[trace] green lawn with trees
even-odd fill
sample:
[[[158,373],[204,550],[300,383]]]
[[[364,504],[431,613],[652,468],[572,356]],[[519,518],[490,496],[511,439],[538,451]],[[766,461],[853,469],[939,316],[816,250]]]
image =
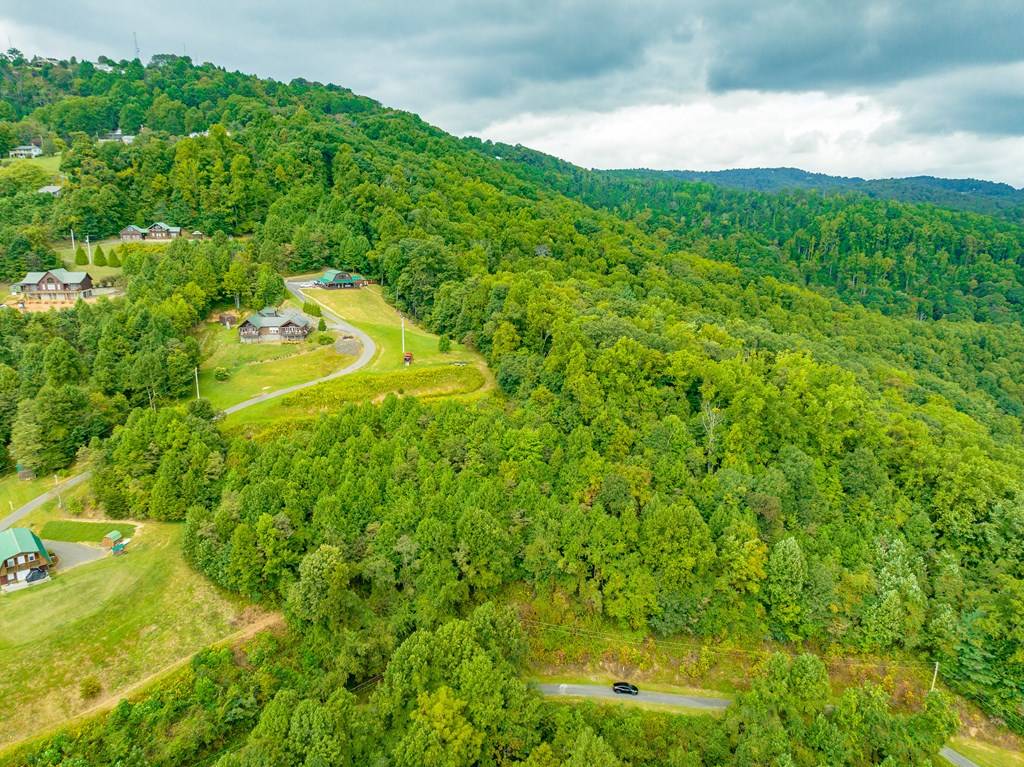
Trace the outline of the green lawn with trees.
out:
[[[0,185],[0,280],[60,262],[51,244],[69,228],[108,238],[127,222],[161,220],[214,234],[207,241],[118,247],[125,296],[40,315],[0,313],[0,431],[7,458],[44,474],[67,467],[89,445],[96,501],[111,518],[175,524],[192,589],[218,587],[286,614],[287,633],[259,639],[244,653],[205,651],[171,684],[28,749],[21,762],[86,766],[126,762],[222,765],[380,764],[681,765],[707,767],[927,764],[958,727],[956,694],[976,702],[1003,736],[1024,732],[1024,434],[1024,227],[1004,219],[927,205],[803,192],[763,195],[648,175],[588,171],[527,150],[456,137],[334,85],[262,80],[169,54],[99,72],[88,61],[33,68],[15,51],[0,56],[0,137],[62,143],[60,198],[30,194],[31,175],[19,170]],[[383,340],[372,369],[282,401],[266,428],[234,430],[209,401],[188,399],[202,352],[195,330],[217,305],[274,306],[286,298],[282,277],[330,267],[356,269],[384,286],[345,294],[308,291]],[[545,702],[526,686],[528,642],[508,594],[526,591],[592,621],[661,641],[779,647],[737,674],[734,706],[720,719]],[[832,682],[829,657],[940,664],[940,690],[917,695],[869,678]],[[148,127],[132,145],[95,142],[98,131]],[[413,368],[401,367],[397,314],[407,317]],[[485,361],[501,397],[475,396],[491,382],[481,367],[448,361]]]

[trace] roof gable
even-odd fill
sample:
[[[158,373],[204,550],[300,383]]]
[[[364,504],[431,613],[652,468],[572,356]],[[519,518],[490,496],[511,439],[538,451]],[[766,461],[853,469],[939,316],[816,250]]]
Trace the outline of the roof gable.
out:
[[[28,528],[11,528],[0,533],[0,562],[16,555],[33,552],[40,554],[47,562],[51,561],[48,552],[39,537]]]

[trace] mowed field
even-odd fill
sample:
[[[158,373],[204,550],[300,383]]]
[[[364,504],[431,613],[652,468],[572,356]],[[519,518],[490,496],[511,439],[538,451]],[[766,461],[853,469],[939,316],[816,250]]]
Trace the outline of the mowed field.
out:
[[[481,356],[453,341],[451,351],[443,353],[438,350],[439,337],[406,319],[406,349],[414,354],[414,363],[408,367],[402,365],[402,316],[384,298],[378,285],[356,290],[336,290],[308,289],[303,292],[306,297],[321,304],[369,335],[377,345],[376,355],[366,368],[350,375],[232,414],[227,420],[228,427],[264,424],[311,417],[334,410],[348,402],[379,401],[389,394],[412,395],[427,399],[441,397],[477,397],[494,388],[494,379]]]
[[[123,556],[106,556],[56,575],[50,582],[0,596],[0,655],[3,671],[0,680],[0,699],[19,702],[6,708],[0,719],[0,748],[57,726],[66,719],[87,710],[261,617],[260,613],[235,596],[219,590],[185,562],[180,549],[184,525],[149,521],[129,525],[122,522],[62,519],[54,501],[22,522],[53,539],[94,542],[107,530],[119,526],[133,538]],[[87,699],[82,696],[81,683],[90,677],[99,682],[101,692]]]
[[[229,329],[218,323],[207,323],[197,332],[203,357],[199,373],[200,394],[217,408],[222,409],[262,393],[321,377],[344,367],[353,361],[354,357],[337,353],[332,344],[320,345],[316,341],[317,331],[313,331],[305,342],[296,344],[243,344],[239,342],[237,327]],[[225,368],[229,377],[223,381],[218,381],[215,376],[216,368]]]
[[[72,247],[70,239],[55,243],[54,248],[64,265],[66,269],[74,271],[88,271],[94,280],[98,281],[121,275],[122,267],[98,266],[94,264],[82,265],[76,264],[74,257],[78,245],[85,247],[84,240],[80,242],[76,240],[76,246]],[[121,244],[118,238],[108,238],[100,241],[90,243],[94,254],[97,246],[101,246],[105,254],[109,255],[110,251]]]

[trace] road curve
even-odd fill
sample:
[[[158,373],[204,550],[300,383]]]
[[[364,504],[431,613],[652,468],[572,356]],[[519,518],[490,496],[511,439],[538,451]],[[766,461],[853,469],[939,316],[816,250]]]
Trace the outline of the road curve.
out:
[[[344,320],[334,312],[316,299],[304,295],[296,282],[286,281],[286,288],[300,303],[311,300],[321,307],[327,325],[332,329],[346,332],[356,337],[362,345],[362,350],[359,356],[354,362],[342,369],[316,379],[258,395],[242,402],[224,409],[224,414],[230,414],[277,397],[282,396],[350,374],[362,368],[372,360],[376,353],[377,347],[369,335]]]
[[[226,408],[224,412],[228,414],[236,412],[268,400],[344,376],[352,373],[362,368],[372,360],[377,350],[375,342],[363,331],[351,325],[323,304],[302,294],[297,283],[286,281],[286,288],[301,302],[313,300],[321,307],[325,320],[330,328],[348,333],[356,337],[362,345],[362,350],[358,358],[346,367],[325,376],[309,381],[262,394]],[[36,497],[0,520],[0,531],[6,529],[48,501],[56,497],[58,492],[62,492],[76,486],[91,476],[91,471],[86,471],[63,480],[52,489]]]
[[[613,692],[610,685],[553,684],[535,684],[534,687],[547,697],[572,697],[612,699],[624,702],[636,701],[640,702],[667,705],[711,711],[721,711],[728,707],[732,701],[727,699],[701,696],[642,691],[636,696],[620,695]],[[944,759],[957,767],[980,767],[976,763],[947,746],[941,749],[939,753]]]
[[[605,698],[628,702],[632,701],[715,711],[723,710],[731,703],[729,699],[668,693],[641,691],[635,696],[615,694],[609,685],[555,684],[536,684],[535,688],[545,695],[555,697],[560,696],[594,698]]]
[[[0,519],[0,531],[5,530],[12,525],[48,501],[57,497],[58,492],[63,492],[80,484],[91,476],[91,471],[86,471],[63,480],[52,489],[36,497],[6,516]]]

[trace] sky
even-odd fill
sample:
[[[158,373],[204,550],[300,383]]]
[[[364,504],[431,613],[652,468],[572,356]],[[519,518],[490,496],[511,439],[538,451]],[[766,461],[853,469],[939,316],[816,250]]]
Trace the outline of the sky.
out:
[[[874,178],[923,174],[990,179],[1024,187],[1024,0],[921,0],[848,2],[844,0],[692,0],[617,2],[598,0],[451,1],[241,0],[235,1],[5,0],[0,6],[0,41],[31,55],[133,58],[135,32],[144,62],[155,53],[181,53],[231,69],[287,80],[298,77],[340,84],[392,107],[410,110],[451,133],[526,145],[588,167],[714,170],[725,168],[791,166],[819,172]]]

